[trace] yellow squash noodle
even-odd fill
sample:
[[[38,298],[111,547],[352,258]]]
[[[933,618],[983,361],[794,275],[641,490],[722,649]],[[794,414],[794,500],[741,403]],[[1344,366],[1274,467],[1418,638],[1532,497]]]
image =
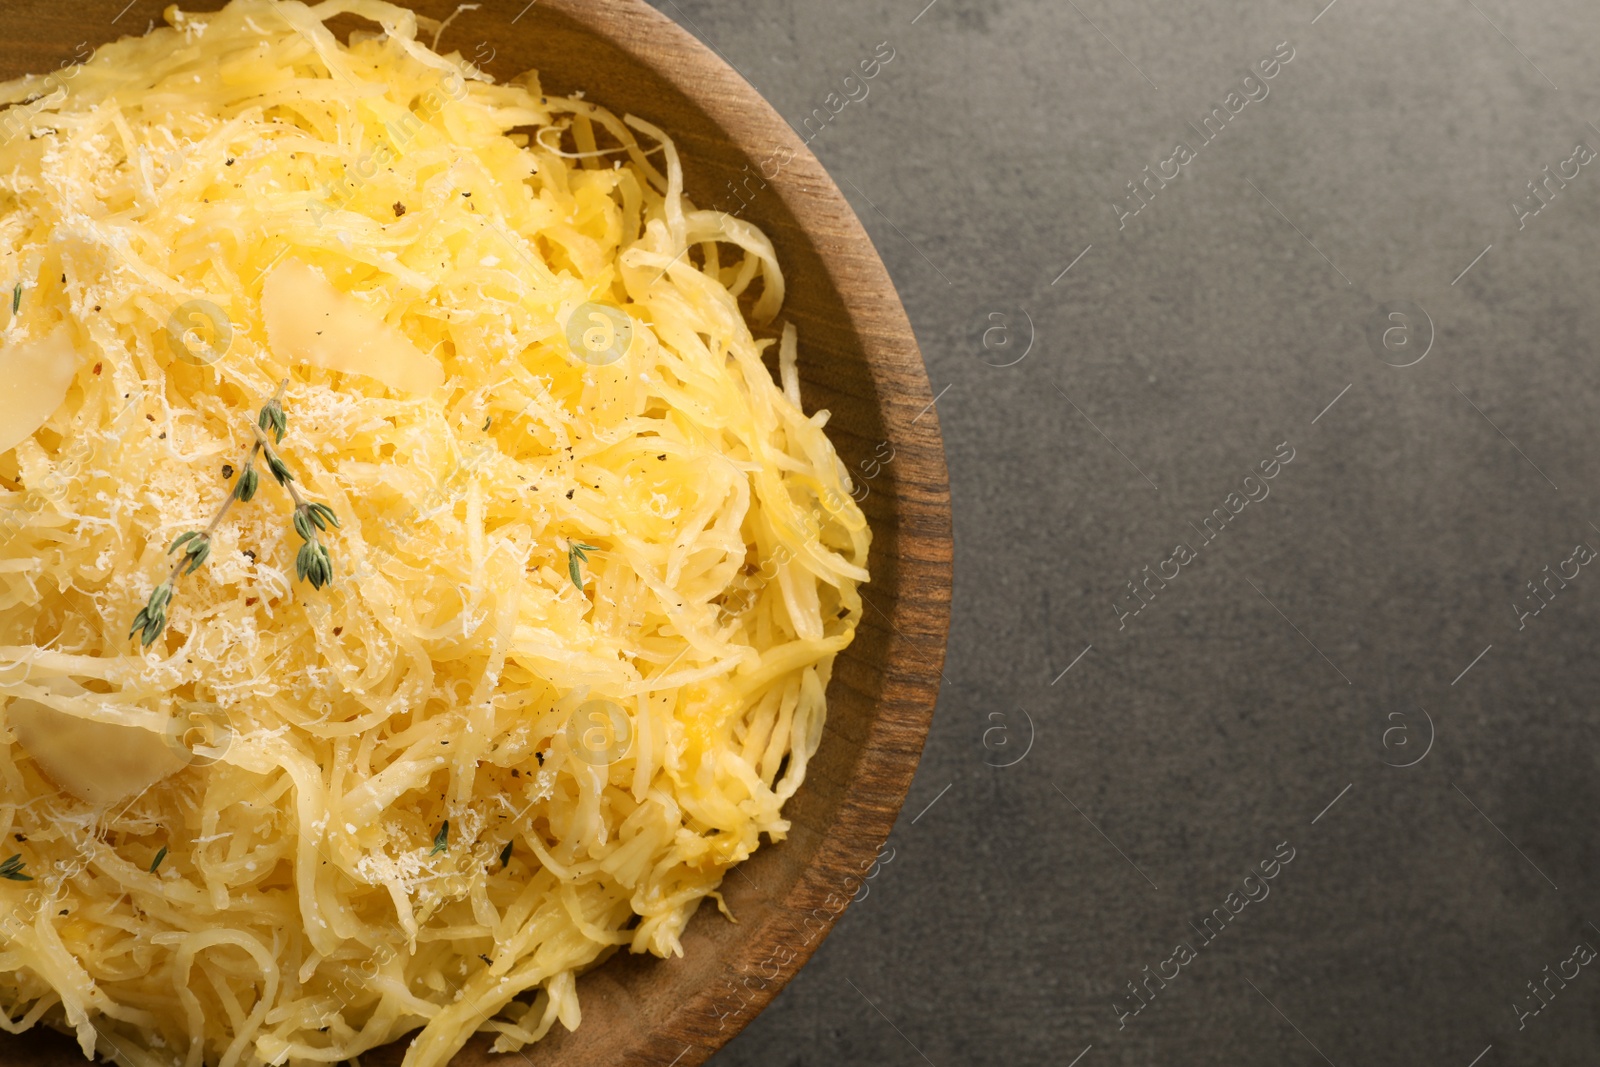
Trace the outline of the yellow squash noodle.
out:
[[[0,1026],[14,1032],[45,1022],[127,1067],[336,1064],[412,1032],[406,1067],[441,1067],[477,1031],[508,1052],[581,1020],[575,978],[620,948],[665,956],[730,867],[788,829],[782,814],[820,740],[833,657],[855,636],[870,534],[819,414],[800,410],[795,330],[779,321],[784,289],[771,243],[751,224],[689,203],[675,145],[649,122],[542,92],[533,73],[501,84],[437,45],[438,24],[377,0],[237,0],[213,15],[167,11],[165,27],[103,47],[84,63],[0,85],[0,438],[0,556]],[[252,446],[256,414],[285,380],[282,452],[301,492],[333,509],[331,585],[298,581],[291,498],[262,468],[259,493],[227,511],[203,566],[176,581],[166,630],[146,649],[127,630],[171,565],[174,538],[204,528],[230,493]]]

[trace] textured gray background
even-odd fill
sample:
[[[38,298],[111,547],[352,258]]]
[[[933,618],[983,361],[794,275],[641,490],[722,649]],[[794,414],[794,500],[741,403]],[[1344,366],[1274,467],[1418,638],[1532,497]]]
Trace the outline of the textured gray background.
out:
[[[1587,944],[1600,949],[1593,636],[1600,624],[1600,567],[1589,566],[1521,629],[1513,604],[1582,542],[1599,549],[1595,229],[1600,213],[1600,161],[1588,165],[1521,226],[1511,204],[1583,142],[1600,150],[1599,7],[1585,0],[1335,0],[1072,0],[654,1],[720,52],[797,127],[883,41],[896,56],[812,142],[880,247],[923,345],[950,459],[957,549],[955,612],[942,697],[923,762],[884,865],[809,966],[714,1062],[729,1065],[925,1064],[1596,1064],[1600,1047],[1600,961],[1583,968],[1534,1016],[1528,984]],[[1161,961],[1283,841],[1295,859],[1136,1015],[1127,984]],[[1189,128],[1283,41],[1296,55],[1210,144]],[[1284,441],[1296,456],[1210,545],[1191,530]],[[1137,615],[1119,621],[1114,601],[1183,541],[1199,555]],[[1116,203],[1181,140],[1198,156],[1120,230]]]

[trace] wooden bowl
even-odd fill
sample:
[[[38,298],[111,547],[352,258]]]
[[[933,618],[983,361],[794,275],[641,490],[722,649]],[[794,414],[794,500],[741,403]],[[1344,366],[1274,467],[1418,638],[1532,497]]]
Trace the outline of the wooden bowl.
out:
[[[699,205],[741,212],[773,238],[789,287],[781,317],[799,326],[801,387],[807,410],[830,409],[829,437],[867,495],[862,503],[874,531],[867,615],[852,646],[838,658],[830,689],[827,729],[804,786],[784,810],[794,826],[787,840],[764,848],[724,880],[723,893],[740,922],[728,923],[708,903],[683,935],[684,957],[669,960],[619,953],[579,981],[584,1022],[574,1034],[557,1027],[526,1054],[532,1064],[692,1065],[701,1063],[742,1028],[808,959],[870,871],[911,783],[938,692],[948,621],[952,561],[948,485],[937,414],[920,354],[897,294],[870,240],[833,181],[784,120],[725,61],[639,0],[498,0],[455,20],[441,42],[501,78],[537,68],[548,90],[575,91],[619,113],[635,113],[670,133],[683,155],[688,195]],[[81,41],[93,46],[145,29],[168,0],[9,0],[8,31],[0,41],[0,78],[46,72],[71,59]],[[58,1034],[36,1031],[20,1037],[0,1036],[0,1061],[33,1067],[67,1067],[84,1062],[76,1047]],[[480,1035],[453,1060],[455,1067],[503,1064]],[[368,1067],[401,1063],[405,1041],[361,1057]],[[417,11],[441,19],[455,10],[456,0],[421,0]],[[201,0],[191,10],[219,8],[218,0]]]

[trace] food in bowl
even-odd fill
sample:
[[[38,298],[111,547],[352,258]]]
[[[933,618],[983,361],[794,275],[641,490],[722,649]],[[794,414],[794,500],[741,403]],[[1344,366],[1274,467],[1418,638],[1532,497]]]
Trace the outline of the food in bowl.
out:
[[[581,1022],[575,978],[619,949],[673,955],[686,922],[731,868],[788,829],[782,814],[819,742],[832,663],[858,625],[870,532],[818,413],[801,410],[796,329],[780,323],[784,284],[771,243],[755,226],[685,199],[682,161],[665,131],[580,98],[543,93],[535,73],[499,83],[438,43],[439,24],[377,0],[236,0],[218,13],[166,12],[167,26],[104,46],[83,63],[0,86],[0,350],[10,384],[0,401],[0,1002],[14,1031],[45,1023],[135,1067],[339,1063],[412,1032],[407,1067],[440,1067],[478,1031],[504,1053]],[[341,14],[362,20],[342,38],[327,23]]]

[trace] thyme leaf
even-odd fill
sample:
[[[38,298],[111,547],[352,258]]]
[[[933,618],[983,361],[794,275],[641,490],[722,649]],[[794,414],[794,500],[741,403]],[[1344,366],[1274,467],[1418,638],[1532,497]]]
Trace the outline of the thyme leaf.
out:
[[[580,564],[588,561],[587,553],[591,551],[598,551],[599,547],[579,542],[573,542],[569,549],[569,574],[575,587],[581,592],[584,586]]]

